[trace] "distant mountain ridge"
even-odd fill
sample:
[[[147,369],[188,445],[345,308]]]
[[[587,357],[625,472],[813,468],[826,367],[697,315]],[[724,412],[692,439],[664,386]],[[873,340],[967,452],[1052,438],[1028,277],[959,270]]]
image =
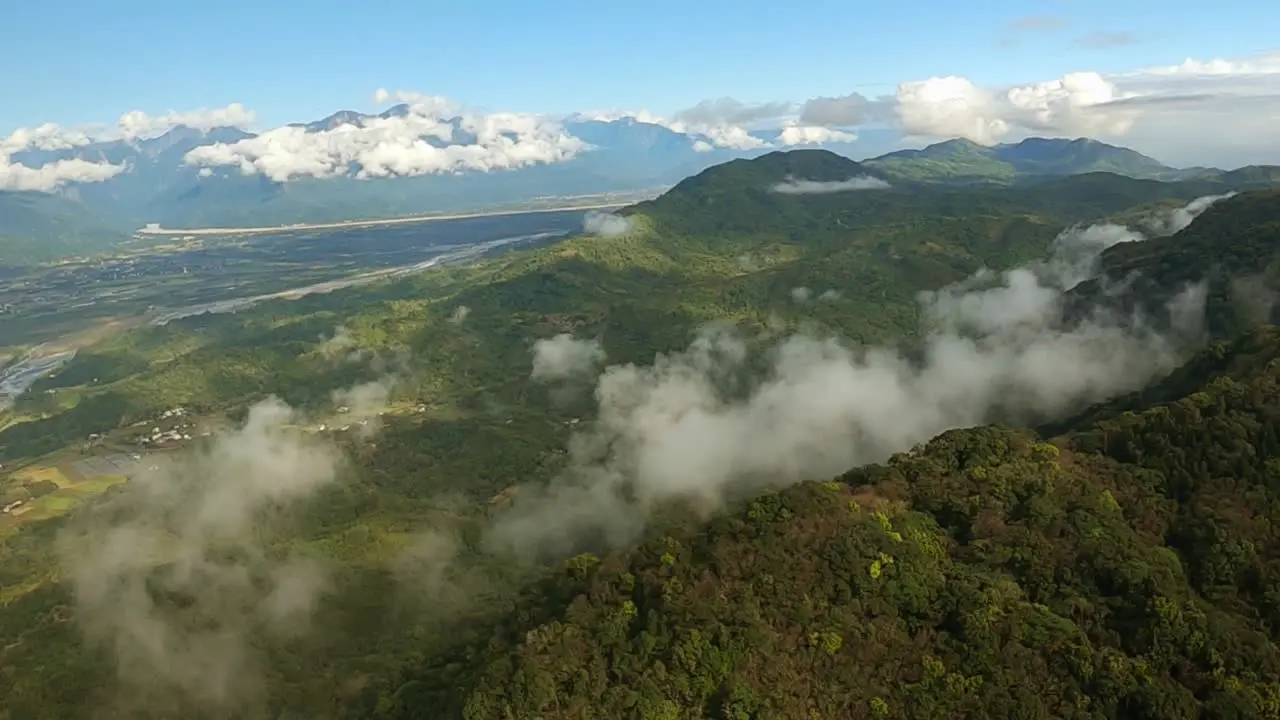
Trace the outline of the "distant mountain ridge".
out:
[[[734,149],[714,146],[695,132],[683,132],[632,117],[605,120],[580,117],[567,119],[562,128],[588,147],[566,161],[502,170],[363,179],[352,177],[360,168],[353,163],[345,176],[278,182],[259,175],[243,175],[236,166],[201,167],[184,159],[195,148],[250,139],[256,135],[230,126],[201,130],[179,125],[157,138],[103,142],[62,150],[27,150],[13,154],[13,161],[33,166],[70,158],[123,165],[127,169],[107,181],[66,186],[52,200],[23,204],[23,214],[0,213],[0,237],[58,244],[65,232],[61,218],[78,214],[77,236],[89,241],[97,236],[101,250],[129,231],[153,222],[169,227],[253,226],[363,219],[479,208],[527,201],[536,198],[669,187],[712,166],[778,152],[776,148]],[[1260,187],[1280,181],[1280,169],[1259,166],[1227,172],[1211,168],[1174,169],[1136,151],[1092,140],[1029,138],[1020,142],[986,147],[967,140],[949,140],[916,150],[900,150],[862,161],[859,172],[896,183],[1016,183],[1099,171],[1154,180],[1214,179]],[[343,110],[312,122],[292,125],[310,134],[407,115],[411,107],[402,103],[375,115]],[[476,140],[459,117],[442,119],[453,127],[453,141],[424,136],[423,141],[437,147]],[[859,145],[843,142],[811,147],[849,158]],[[10,245],[0,255],[37,262],[48,259],[49,253],[27,253]],[[758,141],[772,134],[757,130],[750,135]],[[47,220],[35,219],[42,211],[51,213]],[[95,244],[79,245],[90,252]]]
[[[1017,143],[983,146],[966,139],[955,139],[930,145],[922,149],[895,151],[866,162],[891,174],[922,181],[986,181],[1009,182],[1025,176],[1078,174],[1101,171],[1138,178],[1172,180],[1198,174],[1197,170],[1185,171],[1170,167],[1150,157],[1129,149],[1086,138],[1066,139],[1028,138]]]

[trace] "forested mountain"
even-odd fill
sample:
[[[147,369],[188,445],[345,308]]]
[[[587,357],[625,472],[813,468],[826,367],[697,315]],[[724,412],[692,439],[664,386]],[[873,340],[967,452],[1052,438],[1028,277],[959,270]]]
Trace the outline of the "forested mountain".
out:
[[[553,578],[529,590],[490,645],[469,658],[470,693],[445,692],[436,673],[413,677],[403,688],[397,717],[417,717],[414,709],[448,701],[466,719],[513,717],[1123,717],[1128,718],[1271,717],[1280,712],[1280,538],[1271,530],[1280,507],[1272,459],[1280,433],[1280,334],[1273,325],[1243,330],[1268,300],[1269,278],[1257,275],[1280,251],[1275,194],[1263,193],[1225,200],[1173,238],[1116,246],[1103,255],[1106,277],[1138,277],[1144,304],[1160,305],[1188,281],[1210,280],[1209,297],[1223,300],[1247,278],[1250,305],[1209,302],[1210,332],[1225,337],[1152,386],[1036,432],[995,426],[950,431],[883,464],[858,468],[828,482],[807,484],[750,499],[716,520],[679,522],[626,553],[575,557]],[[1097,298],[1098,280],[1074,291]]]
[[[860,718],[1015,717],[1233,718],[1272,717],[1280,711],[1280,542],[1272,528],[1280,503],[1272,466],[1279,430],[1280,335],[1270,326],[1209,349],[1192,367],[1211,361],[1224,370],[1183,379],[1161,402],[1105,417],[1046,442],[1029,431],[994,426],[951,431],[884,464],[859,468],[826,483],[806,484],[758,497],[724,518],[671,531],[621,555],[578,557],[529,594],[474,664],[480,669],[462,699],[425,676],[402,687],[399,717],[425,717],[419,709],[449,701],[463,718],[564,717]]]
[[[977,181],[1006,183],[1027,177],[1072,175],[1093,172],[1109,172],[1135,178],[1173,180],[1194,177],[1213,170],[1202,168],[1181,170],[1170,167],[1138,152],[1087,138],[1067,139],[1029,138],[1017,143],[986,146],[964,139],[947,140],[918,150],[897,151],[866,161],[885,172],[908,179],[949,182]]]
[[[724,163],[683,181],[659,198],[622,211],[633,231],[614,237],[579,236],[542,252],[517,254],[474,271],[431,273],[371,290],[348,290],[329,297],[311,297],[263,312],[283,314],[287,320],[260,320],[261,315],[209,317],[115,339],[76,358],[59,379],[37,385],[39,391],[95,377],[100,380],[75,408],[0,433],[0,456],[30,442],[49,450],[104,425],[136,421],[174,401],[216,407],[233,398],[270,389],[294,403],[328,398],[323,358],[297,360],[313,338],[331,332],[338,316],[356,317],[385,347],[401,343],[412,351],[422,373],[458,378],[457,394],[475,394],[461,378],[479,375],[472,362],[492,363],[484,375],[519,379],[527,362],[526,348],[510,340],[542,333],[552,315],[561,329],[601,338],[610,359],[640,362],[683,347],[702,323],[731,321],[753,330],[763,329],[773,317],[815,320],[858,342],[881,342],[920,331],[917,294],[962,280],[982,267],[1009,268],[1044,258],[1064,227],[1162,203],[1180,204],[1229,189],[1209,180],[1165,183],[1097,173],[1014,189],[898,187],[812,193],[777,192],[775,185],[802,180],[820,183],[878,176],[861,164],[823,150],[801,150]],[[481,343],[489,349],[483,359],[454,352],[442,338]],[[455,308],[466,306],[475,329],[466,333],[446,321]],[[291,326],[292,348],[276,327]],[[148,354],[172,359],[163,363],[148,362]]]
[[[130,228],[113,224],[109,218],[96,217],[77,202],[66,198],[37,192],[0,192],[0,266],[25,266],[79,256],[89,256],[110,252],[114,245],[127,237]]]
[[[74,452],[90,433],[129,438],[173,406],[223,427],[180,473],[121,484],[77,511],[0,530],[0,694],[11,717],[614,718],[1244,718],[1280,716],[1280,543],[1273,448],[1280,436],[1280,337],[1269,320],[1280,239],[1275,191],[1246,191],[1215,178],[1164,182],[1098,172],[1002,187],[920,184],[824,151],[797,151],[719,164],[563,243],[355,288],[114,335],[87,349],[17,403],[22,420],[0,430],[1,491],[66,493],[51,479],[18,480],[19,473]],[[314,429],[341,403],[348,428]],[[278,395],[299,414],[262,400]]]

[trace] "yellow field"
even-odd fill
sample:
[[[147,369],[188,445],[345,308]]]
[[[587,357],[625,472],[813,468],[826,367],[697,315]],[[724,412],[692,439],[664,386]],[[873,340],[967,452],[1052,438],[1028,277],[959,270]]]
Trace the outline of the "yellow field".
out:
[[[21,522],[28,522],[46,519],[63,514],[87,499],[101,494],[111,487],[128,479],[122,476],[104,476],[74,482],[68,478],[68,474],[56,467],[25,468],[14,476],[26,482],[51,481],[58,485],[58,489],[44,496],[32,499],[9,513],[10,517]]]
[[[37,466],[25,468],[14,473],[14,478],[25,484],[46,481],[51,481],[61,488],[74,484],[61,469],[55,466]]]

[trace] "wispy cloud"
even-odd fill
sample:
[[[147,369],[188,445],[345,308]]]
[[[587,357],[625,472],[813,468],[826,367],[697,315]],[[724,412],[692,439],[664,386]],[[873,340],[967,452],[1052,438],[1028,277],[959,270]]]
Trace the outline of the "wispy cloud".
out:
[[[1065,17],[1052,15],[1028,15],[1013,19],[1005,25],[1005,31],[1013,33],[1027,33],[1057,30],[1066,27],[1069,23]]]
[[[584,216],[583,229],[585,233],[607,237],[615,237],[625,234],[630,231],[632,223],[629,218],[612,213],[596,211],[587,211]]]
[[[891,187],[890,183],[881,179],[870,176],[857,176],[846,180],[838,181],[818,181],[790,178],[774,185],[770,188],[772,192],[795,195],[800,194],[823,194],[864,190],[886,189]]]
[[[1092,49],[1108,49],[1126,47],[1139,44],[1141,40],[1139,36],[1131,32],[1123,31],[1097,31],[1076,38],[1074,42],[1077,47]]]

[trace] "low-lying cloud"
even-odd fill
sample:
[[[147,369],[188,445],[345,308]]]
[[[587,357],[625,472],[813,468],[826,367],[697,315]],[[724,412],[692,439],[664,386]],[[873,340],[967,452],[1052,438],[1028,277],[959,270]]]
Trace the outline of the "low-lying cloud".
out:
[[[357,338],[345,325],[338,325],[331,336],[323,340],[318,347],[318,352],[328,360],[333,361],[357,362],[366,358],[367,353],[357,347]]]
[[[821,126],[789,125],[781,130],[776,141],[778,145],[785,147],[803,145],[822,145],[832,143],[849,143],[856,142],[858,138],[855,133],[843,131]]]
[[[465,305],[460,305],[455,307],[448,319],[451,324],[462,324],[470,314],[470,308]]]
[[[629,218],[611,213],[595,211],[588,211],[584,217],[583,229],[587,233],[607,237],[616,237],[627,233],[631,230],[632,222]]]
[[[792,178],[776,184],[771,187],[772,192],[784,194],[822,194],[864,190],[886,189],[892,186],[887,181],[870,176],[859,176],[841,181],[820,181],[797,179]]]
[[[1214,203],[1235,196],[1237,192],[1230,192],[1225,194],[1205,196],[1192,201],[1185,206],[1170,211],[1153,213],[1143,219],[1142,224],[1145,229],[1156,235],[1171,235],[1180,231],[1190,225],[1192,221]]]
[[[215,435],[181,453],[154,455],[142,461],[148,469],[116,489],[106,499],[76,516],[58,540],[60,559],[73,591],[75,616],[90,641],[100,643],[114,654],[122,691],[118,699],[125,711],[132,707],[203,708],[245,717],[264,700],[263,674],[266,648],[307,634],[318,606],[331,589],[328,564],[320,555],[300,551],[288,536],[291,519],[344,471],[346,458],[329,434],[306,430],[315,420],[272,396],[251,406],[241,426]],[[366,356],[378,378],[332,392],[331,401],[357,438],[366,439],[376,431],[390,395],[408,367],[406,352],[370,353]],[[354,335],[342,325],[321,347],[337,358],[357,351]]]
[[[605,368],[596,385],[597,416],[570,442],[568,470],[546,487],[523,488],[489,532],[492,548],[519,553],[565,552],[586,537],[617,543],[634,538],[655,508],[673,500],[711,509],[730,496],[835,475],[860,464],[883,460],[951,428],[1001,421],[1032,423],[1045,421],[1138,387],[1175,367],[1202,336],[1205,287],[1186,286],[1167,306],[1124,318],[1100,309],[1083,319],[1066,316],[1064,292],[1098,270],[1098,254],[1117,243],[1142,241],[1144,236],[1116,225],[1069,229],[1059,237],[1051,260],[1002,273],[983,271],[964,283],[919,297],[928,333],[915,352],[852,346],[837,338],[800,333],[776,345],[767,353],[767,370],[761,375],[751,349],[752,339],[721,330],[705,333],[685,352],[658,356],[652,366],[620,365]],[[1188,206],[1193,214],[1213,201],[1201,200]]]
[[[359,428],[359,434],[364,438],[376,432],[380,425],[379,420],[399,379],[395,374],[388,374],[376,379],[332,392],[332,402],[349,421]]]
[[[270,399],[253,406],[240,429],[215,437],[208,446],[181,457],[161,459],[75,523],[59,537],[60,554],[73,591],[75,616],[91,639],[102,642],[114,652],[120,677],[130,691],[125,695],[157,693],[205,706],[234,710],[255,702],[262,689],[255,639],[306,631],[312,609],[327,587],[325,563],[270,545],[272,520],[336,480],[342,461],[334,447],[295,429],[299,416],[281,401]]]
[[[578,339],[566,332],[547,339],[541,339],[535,342],[534,349],[533,367],[531,377],[534,381],[543,382],[567,379],[588,374],[596,369],[606,356],[598,340],[592,339],[588,340]]]

